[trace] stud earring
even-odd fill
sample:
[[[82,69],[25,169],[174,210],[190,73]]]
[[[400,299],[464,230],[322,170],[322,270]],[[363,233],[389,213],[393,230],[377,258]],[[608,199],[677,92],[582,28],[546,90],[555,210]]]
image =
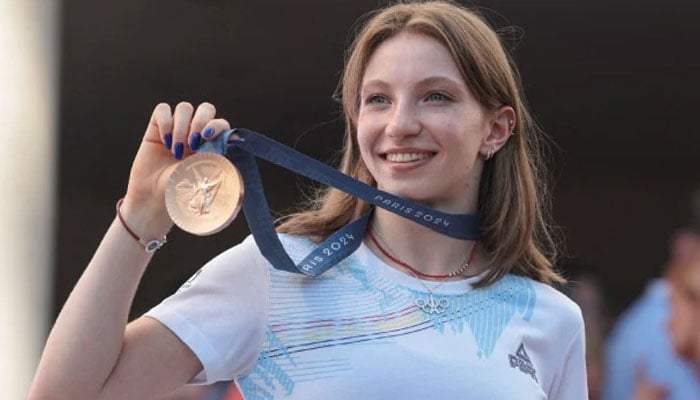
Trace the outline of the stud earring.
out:
[[[513,120],[509,120],[508,122],[510,134],[511,136],[515,134],[514,130],[515,126],[515,121]]]

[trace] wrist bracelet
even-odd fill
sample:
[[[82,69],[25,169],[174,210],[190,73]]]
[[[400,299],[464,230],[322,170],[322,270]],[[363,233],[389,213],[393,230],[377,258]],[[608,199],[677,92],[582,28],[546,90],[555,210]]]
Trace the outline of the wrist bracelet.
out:
[[[146,253],[151,254],[162,247],[167,241],[167,235],[163,235],[163,238],[160,240],[155,239],[148,241],[141,238],[132,231],[126,223],[120,211],[120,208],[122,204],[124,199],[122,198],[117,201],[116,206],[116,212],[119,220],[125,229],[138,243],[144,247]]]

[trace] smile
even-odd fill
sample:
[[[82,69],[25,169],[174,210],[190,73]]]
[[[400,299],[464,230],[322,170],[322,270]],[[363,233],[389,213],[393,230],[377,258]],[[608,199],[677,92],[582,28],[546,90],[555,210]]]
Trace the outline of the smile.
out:
[[[433,156],[436,153],[389,153],[384,156],[386,160],[390,162],[403,163],[412,162],[422,160]]]

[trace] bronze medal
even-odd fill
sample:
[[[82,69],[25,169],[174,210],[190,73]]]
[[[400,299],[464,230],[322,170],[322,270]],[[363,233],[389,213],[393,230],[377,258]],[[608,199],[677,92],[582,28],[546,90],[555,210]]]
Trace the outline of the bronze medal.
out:
[[[166,208],[173,222],[183,230],[193,234],[201,236],[210,235],[220,231],[229,225],[239,212],[242,204],[244,188],[240,173],[231,162],[221,155],[210,152],[201,152],[188,157],[179,164],[170,176],[165,193]]]

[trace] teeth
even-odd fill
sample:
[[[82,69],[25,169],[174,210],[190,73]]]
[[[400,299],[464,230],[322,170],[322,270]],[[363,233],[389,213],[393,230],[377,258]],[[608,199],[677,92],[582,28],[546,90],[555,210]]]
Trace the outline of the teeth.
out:
[[[430,157],[430,153],[391,153],[386,155],[386,159],[391,162],[395,162],[402,163],[416,161],[424,159]]]

